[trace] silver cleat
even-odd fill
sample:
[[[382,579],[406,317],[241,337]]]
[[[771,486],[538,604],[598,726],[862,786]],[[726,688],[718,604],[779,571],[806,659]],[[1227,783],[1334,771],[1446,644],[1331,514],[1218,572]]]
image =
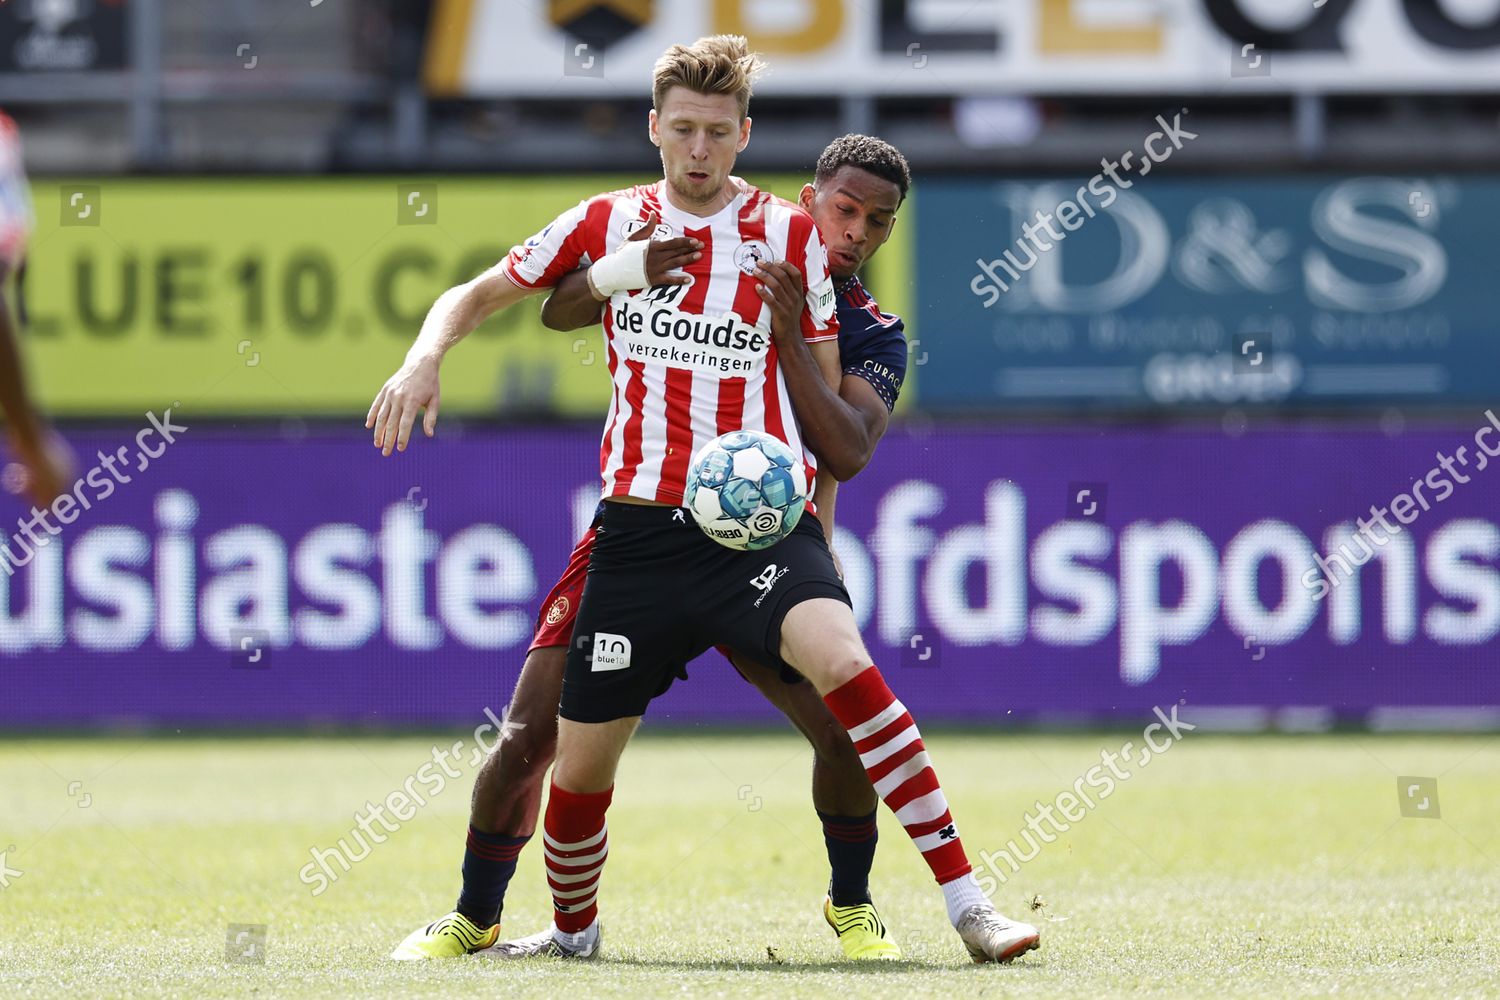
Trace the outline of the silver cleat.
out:
[[[956,928],[974,962],[979,963],[993,962],[1006,963],[1026,952],[1040,947],[1040,930],[1029,924],[1011,920],[1002,915],[988,902],[972,905],[958,921]]]
[[[504,960],[533,958],[592,959],[597,956],[602,942],[602,923],[596,920],[588,929],[577,933],[566,933],[559,930],[554,925],[539,933],[511,941],[500,941],[489,947],[473,953],[479,956]]]

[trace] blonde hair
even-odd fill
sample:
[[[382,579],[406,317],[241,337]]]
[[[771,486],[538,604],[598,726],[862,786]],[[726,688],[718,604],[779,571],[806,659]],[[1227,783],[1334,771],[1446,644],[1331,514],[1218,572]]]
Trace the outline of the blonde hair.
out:
[[[737,97],[740,119],[746,118],[754,80],[766,67],[765,61],[749,50],[747,39],[739,35],[716,35],[701,38],[690,46],[672,45],[656,62],[653,73],[653,105],[659,113],[666,94],[673,86],[680,86],[698,94],[728,94]]]

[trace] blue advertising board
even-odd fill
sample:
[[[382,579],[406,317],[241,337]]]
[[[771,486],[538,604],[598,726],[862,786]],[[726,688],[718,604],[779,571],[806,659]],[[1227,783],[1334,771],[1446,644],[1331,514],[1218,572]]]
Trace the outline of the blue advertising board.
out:
[[[1500,359],[1500,283],[1494,278],[1491,220],[1500,216],[1500,178],[1359,176],[1179,178],[1168,164],[1147,176],[1077,183],[1070,179],[928,180],[919,189],[915,254],[922,352],[921,404],[934,411],[1050,407],[1151,410],[1189,406],[1489,405],[1495,402]]]

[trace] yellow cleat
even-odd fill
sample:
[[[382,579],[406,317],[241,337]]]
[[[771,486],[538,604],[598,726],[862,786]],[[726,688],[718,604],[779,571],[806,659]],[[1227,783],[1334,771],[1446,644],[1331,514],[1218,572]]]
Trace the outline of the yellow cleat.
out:
[[[892,938],[871,902],[843,907],[836,906],[826,897],[823,908],[825,919],[834,930],[847,958],[857,961],[900,961],[903,957],[902,951]]]
[[[491,946],[499,939],[499,923],[482,930],[463,915],[455,911],[432,923],[411,933],[390,955],[393,960],[408,961],[460,957]]]

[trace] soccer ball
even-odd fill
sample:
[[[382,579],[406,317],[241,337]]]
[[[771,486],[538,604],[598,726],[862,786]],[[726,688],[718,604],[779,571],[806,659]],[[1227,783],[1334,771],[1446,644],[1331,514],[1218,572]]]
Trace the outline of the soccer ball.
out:
[[[767,548],[791,533],[800,519],[806,499],[804,466],[785,443],[761,431],[742,430],[721,435],[703,446],[694,457],[689,470],[684,501],[701,529],[712,539],[732,549],[753,551]]]

